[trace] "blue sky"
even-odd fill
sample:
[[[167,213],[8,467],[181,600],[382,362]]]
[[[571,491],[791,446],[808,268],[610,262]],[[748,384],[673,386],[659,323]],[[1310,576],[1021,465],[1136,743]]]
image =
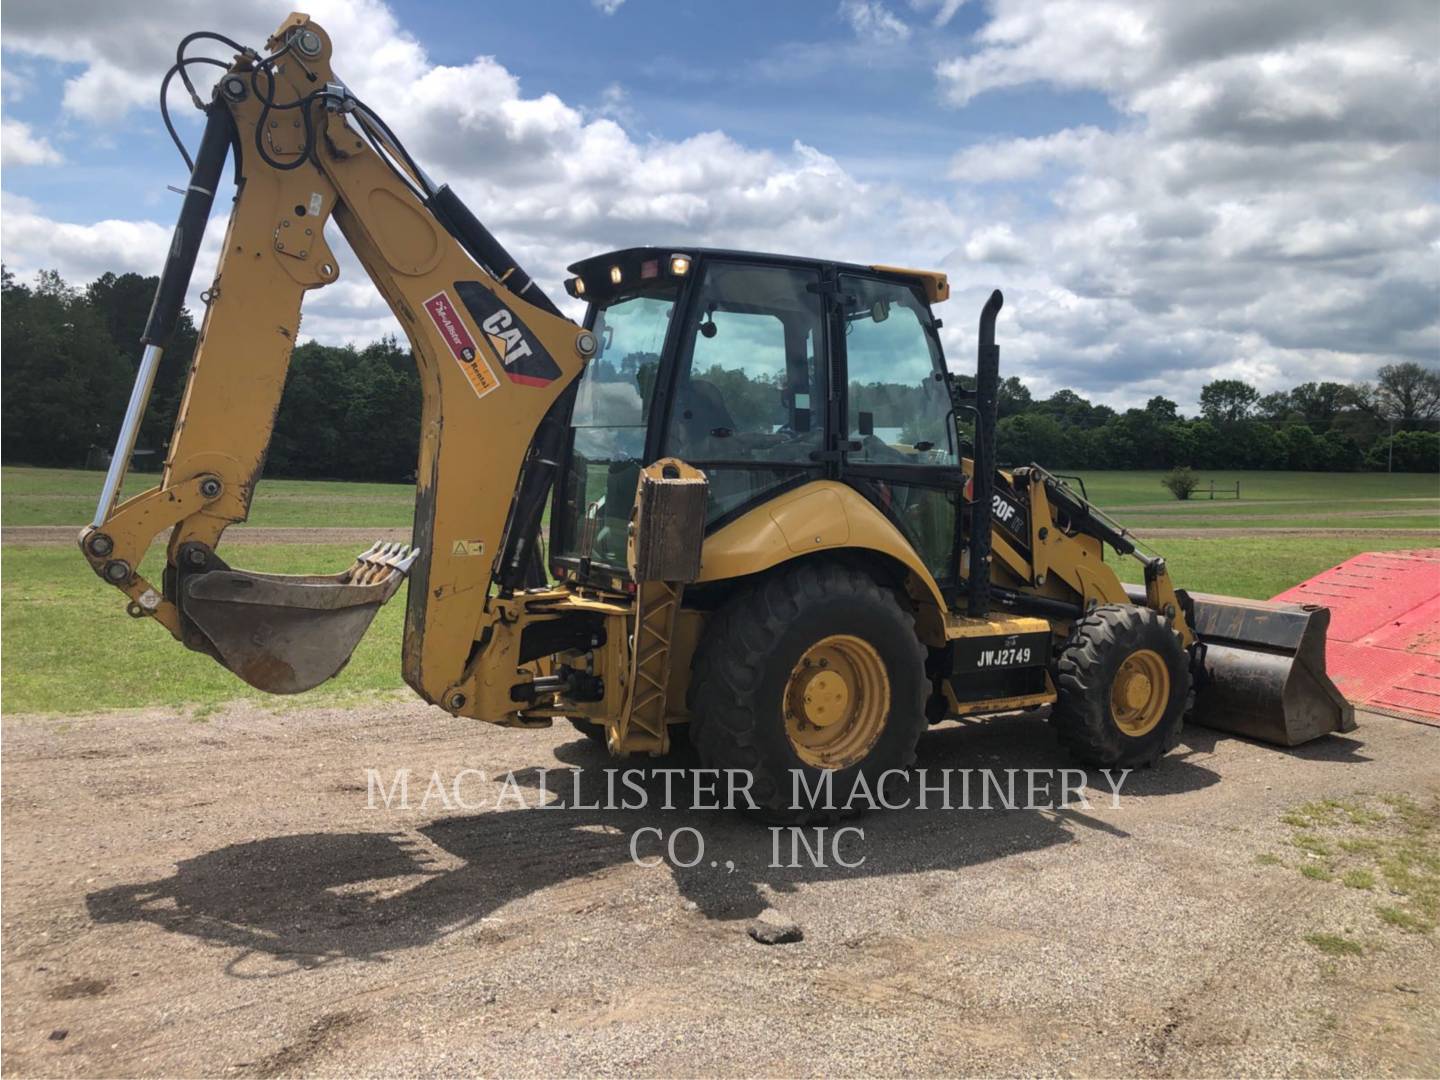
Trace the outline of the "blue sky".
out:
[[[881,0],[704,4],[563,0],[541,4],[459,3],[443,0],[319,0],[309,10],[335,37],[337,70],[385,115],[437,178],[449,180],[546,281],[575,258],[629,242],[699,242],[936,267],[949,272],[965,309],[997,285],[1009,296],[1001,328],[1007,367],[1042,394],[1067,386],[1120,406],[1163,392],[1189,406],[1209,378],[1242,376],[1269,390],[1317,378],[1361,380],[1395,358],[1436,362],[1440,61],[1440,30],[1432,5],[1399,0],[1367,15],[1339,0],[1192,3],[1175,0]],[[22,275],[50,266],[79,281],[107,269],[155,272],[178,202],[164,187],[184,179],[153,103],[172,43],[189,28],[214,28],[258,45],[291,6],[282,0],[235,0],[222,11],[201,0],[9,0],[0,17],[4,58],[4,262]],[[321,339],[364,341],[395,326],[354,265],[307,307],[306,331]],[[946,311],[951,355],[966,357],[972,311]],[[194,114],[178,93],[171,102],[193,142]]]
[[[962,6],[945,27],[920,24],[904,44],[861,41],[840,7],[827,4],[737,1],[721,5],[650,4],[609,15],[585,1],[564,5],[565,18],[537,18],[537,5],[400,0],[390,5],[403,27],[420,38],[435,64],[462,65],[478,55],[493,55],[518,77],[526,94],[552,92],[579,108],[616,113],[635,134],[676,140],[716,127],[749,146],[784,151],[797,138],[838,159],[854,176],[885,179],[942,195],[949,163],[957,149],[993,138],[1043,135],[1082,123],[1113,128],[1121,119],[1101,94],[1081,91],[1060,92],[1042,84],[999,90],[958,111],[944,105],[931,68],[964,48],[983,20],[982,6]],[[74,222],[148,212],[170,203],[160,192],[177,177],[179,162],[153,108],[136,110],[102,133],[65,112],[55,91],[86,65],[15,54],[6,60],[36,90],[6,102],[6,113],[40,131],[54,131],[69,166],[64,170],[17,169],[5,190],[32,198]],[[197,128],[177,87],[172,107],[193,138]]]

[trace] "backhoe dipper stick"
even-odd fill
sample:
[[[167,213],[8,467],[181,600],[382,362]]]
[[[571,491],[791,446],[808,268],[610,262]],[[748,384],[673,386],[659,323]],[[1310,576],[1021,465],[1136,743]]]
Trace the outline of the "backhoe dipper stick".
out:
[[[163,353],[174,334],[225,161],[234,137],[234,124],[229,110],[220,102],[214,102],[207,108],[207,122],[157,292],[141,340],[145,347],[92,523],[94,529],[102,528],[113,510],[127,471]]]

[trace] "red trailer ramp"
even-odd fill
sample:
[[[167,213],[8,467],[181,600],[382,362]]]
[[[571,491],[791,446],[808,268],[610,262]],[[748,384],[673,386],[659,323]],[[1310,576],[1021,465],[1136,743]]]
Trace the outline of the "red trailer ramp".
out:
[[[1440,548],[1362,554],[1282,593],[1275,600],[1327,606],[1331,612],[1326,665],[1333,681],[1354,705],[1440,727]]]

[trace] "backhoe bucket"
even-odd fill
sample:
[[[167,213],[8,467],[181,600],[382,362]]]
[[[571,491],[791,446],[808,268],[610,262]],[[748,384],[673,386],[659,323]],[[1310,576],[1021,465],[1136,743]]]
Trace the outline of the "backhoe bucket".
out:
[[[1354,710],[1327,675],[1325,649],[1330,613],[1326,607],[1269,601],[1258,601],[1191,593],[1194,609],[1194,629],[1203,645],[1203,666],[1196,683],[1194,723],[1282,746],[1295,746],[1333,732],[1347,732],[1355,729]]]
[[[349,569],[337,575],[281,575],[222,569],[189,575],[184,580],[180,607],[186,616],[202,631],[223,664],[250,685],[273,694],[303,693],[335,675],[344,667],[381,605],[398,590],[418,552],[405,544],[376,544],[358,557]]]

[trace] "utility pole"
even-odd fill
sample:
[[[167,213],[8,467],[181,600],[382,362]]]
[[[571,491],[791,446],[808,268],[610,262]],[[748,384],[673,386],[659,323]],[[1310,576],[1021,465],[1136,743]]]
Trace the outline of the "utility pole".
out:
[[[1387,463],[1387,473],[1393,473],[1393,447],[1394,421],[1392,417],[1388,420],[1389,428],[1388,448]]]

